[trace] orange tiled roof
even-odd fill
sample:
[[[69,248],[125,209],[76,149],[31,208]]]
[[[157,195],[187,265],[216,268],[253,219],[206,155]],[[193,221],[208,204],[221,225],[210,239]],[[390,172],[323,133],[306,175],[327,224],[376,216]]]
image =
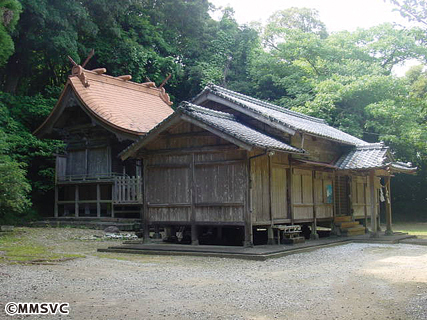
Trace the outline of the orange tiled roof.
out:
[[[99,120],[112,127],[131,134],[140,135],[144,134],[149,131],[164,119],[173,113],[168,95],[163,88],[157,88],[154,83],[150,82],[144,83],[136,83],[122,79],[128,79],[130,76],[115,77],[102,74],[106,69],[97,69],[93,71],[86,70],[79,66],[75,66],[63,92],[70,85],[74,92],[85,108]],[[47,119],[35,132],[35,134],[41,131],[44,125],[49,123],[55,112],[60,112],[57,105]]]

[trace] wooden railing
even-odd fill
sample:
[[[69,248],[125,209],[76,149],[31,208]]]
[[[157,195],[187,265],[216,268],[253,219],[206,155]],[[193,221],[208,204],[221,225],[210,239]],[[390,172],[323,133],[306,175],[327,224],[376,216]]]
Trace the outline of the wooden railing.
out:
[[[113,202],[117,204],[142,204],[142,177],[118,176],[114,177],[113,194]]]

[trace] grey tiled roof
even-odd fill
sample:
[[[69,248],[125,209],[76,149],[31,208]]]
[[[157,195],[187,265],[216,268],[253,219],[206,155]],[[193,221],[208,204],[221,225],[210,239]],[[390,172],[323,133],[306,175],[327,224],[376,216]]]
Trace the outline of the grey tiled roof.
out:
[[[378,168],[382,167],[386,164],[388,148],[384,144],[380,143],[375,143],[373,144],[369,144],[365,146],[359,146],[353,149],[347,153],[341,156],[336,163],[336,166],[340,169],[346,170],[351,169],[363,169]]]
[[[389,148],[382,143],[373,143],[363,146],[357,146],[339,158],[335,165],[342,170],[357,170],[381,168],[385,168],[392,172],[415,173],[417,169],[416,167],[412,167],[411,163],[393,162],[393,157],[389,152]]]
[[[217,96],[227,100],[244,108],[250,112],[260,115],[271,121],[273,121],[291,129],[336,141],[352,145],[364,145],[369,144],[362,140],[328,125],[324,120],[309,116],[280,107],[273,104],[256,99],[227,89],[211,84],[206,87],[204,91],[192,100],[195,100],[205,92],[211,92]]]
[[[416,173],[414,172],[418,169],[416,167],[412,167],[412,165],[410,162],[406,163],[400,162],[394,162],[390,164],[391,170],[397,172],[412,173]]]
[[[184,101],[178,108],[177,111],[202,122],[207,125],[252,146],[268,149],[280,150],[297,153],[304,153],[303,150],[293,147],[278,139],[256,130],[243,124],[236,119],[234,115],[205,108]]]

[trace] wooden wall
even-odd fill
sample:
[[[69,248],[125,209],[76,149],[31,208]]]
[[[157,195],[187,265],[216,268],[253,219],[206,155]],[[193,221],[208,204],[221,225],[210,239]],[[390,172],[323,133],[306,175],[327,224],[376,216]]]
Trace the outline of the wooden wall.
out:
[[[273,155],[263,154],[261,150],[257,152],[251,152],[250,156],[254,158],[250,160],[251,190],[250,188],[251,200],[252,220],[255,225],[270,225],[272,222],[277,224],[290,222],[290,212],[288,206],[288,190],[289,162],[288,155],[278,152]]]
[[[228,142],[206,131],[186,122],[182,122],[162,134],[154,141],[147,146],[146,150],[149,154],[145,155],[143,159],[146,173],[146,197],[148,212],[149,223],[173,223],[190,224],[192,220],[199,224],[234,224],[243,225],[247,195],[247,173],[246,151],[231,148]],[[219,148],[206,151],[206,147]]]
[[[306,134],[304,134],[304,141],[302,141],[302,134],[296,133],[291,139],[291,145],[300,148],[303,144],[303,149],[309,153],[303,157],[307,158],[312,161],[322,162],[326,163],[330,163],[337,159],[337,158],[341,153],[340,147],[338,143],[317,137]],[[297,158],[300,157],[296,155],[293,157]]]
[[[315,219],[332,219],[334,214],[333,207],[333,176],[332,172],[328,172],[317,170],[312,170],[315,168],[301,167],[292,168],[292,191],[291,189],[292,197],[293,220],[297,222],[309,222]]]
[[[351,188],[350,192],[351,196],[351,208],[355,219],[361,219],[365,218],[365,211],[368,218],[369,218],[371,214],[370,210],[371,203],[370,182],[368,176],[356,175],[350,175],[351,183]],[[375,181],[374,189],[375,195],[375,209],[378,214],[379,211],[379,190],[381,187],[380,182],[380,178],[376,176]]]

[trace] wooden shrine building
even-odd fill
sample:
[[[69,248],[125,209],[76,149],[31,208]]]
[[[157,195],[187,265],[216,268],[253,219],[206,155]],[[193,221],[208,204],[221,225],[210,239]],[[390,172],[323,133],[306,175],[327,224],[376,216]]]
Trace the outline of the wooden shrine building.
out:
[[[348,224],[336,231],[351,234],[358,234],[367,232],[367,220],[370,219],[372,236],[377,236],[380,200],[385,200],[387,209],[387,230],[391,233],[390,178],[394,172],[413,173],[415,169],[408,164],[394,162],[389,149],[381,143],[368,143],[330,126],[323,120],[301,114],[211,84],[190,102],[183,102],[174,113],[170,115],[120,154],[122,161],[142,160],[142,217],[146,239],[148,239],[150,227],[174,227],[185,226],[191,229],[192,244],[197,244],[202,230],[215,227],[221,235],[221,228],[231,228],[242,231],[242,239],[247,246],[253,243],[253,231],[259,228],[271,229],[278,225],[295,224],[310,226],[312,235],[316,238],[318,225],[330,226],[339,217],[349,218]],[[360,227],[359,220],[366,225]]]
[[[65,154],[58,155],[56,161],[55,200],[54,217],[92,218],[118,217],[125,218],[138,218],[142,202],[141,179],[141,166],[138,160],[121,161],[117,156],[121,151],[173,113],[168,95],[162,86],[158,88],[153,82],[140,83],[130,82],[130,76],[113,77],[104,74],[106,69],[87,70],[76,64],[56,105],[46,120],[34,133],[38,138],[52,138],[62,140],[66,143]]]

